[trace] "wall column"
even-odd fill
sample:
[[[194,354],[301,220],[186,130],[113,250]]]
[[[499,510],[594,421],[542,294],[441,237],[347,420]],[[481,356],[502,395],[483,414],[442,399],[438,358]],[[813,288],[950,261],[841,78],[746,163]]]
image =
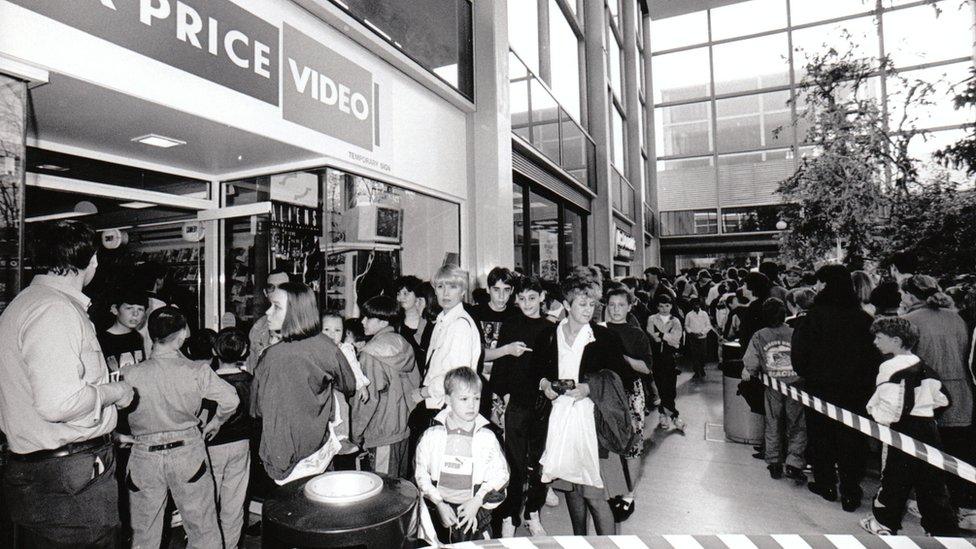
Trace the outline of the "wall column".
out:
[[[472,3],[475,77],[474,82],[476,112],[468,116],[469,145],[468,200],[465,205],[463,229],[467,232],[467,258],[462,261],[464,267],[470,270],[473,285],[484,286],[488,272],[493,266],[514,266],[514,230],[512,216],[512,149],[509,92],[507,0],[479,0]]]
[[[636,187],[634,196],[635,206],[634,226],[632,235],[636,241],[636,249],[632,263],[632,275],[636,275],[638,271],[642,271],[645,265],[645,241],[643,227],[645,214],[643,206],[645,185],[641,177],[641,167],[642,159],[640,142],[642,129],[640,112],[641,104],[639,99],[640,87],[640,75],[638,71],[639,53],[636,42],[637,28],[637,9],[636,0],[624,0],[621,7],[622,29],[624,44],[624,85],[625,89],[624,104],[627,116],[625,130],[627,142],[627,179]]]
[[[592,202],[591,214],[592,222],[588,236],[589,264],[599,263],[611,267],[614,248],[614,239],[612,205],[612,190],[610,186],[610,156],[609,101],[606,77],[607,72],[604,39],[606,31],[605,6],[603,0],[592,0],[584,2],[586,27],[584,38],[587,77],[586,88],[588,120],[588,130],[596,145],[595,161],[592,172],[597,185],[598,195]]]
[[[657,180],[655,136],[655,110],[653,106],[653,89],[651,43],[651,21],[650,16],[645,14],[642,39],[645,53],[644,62],[645,84],[645,91],[648,107],[645,119],[645,134],[647,138],[645,145],[648,156],[648,182],[645,188],[644,201],[656,217],[654,224],[655,235],[651,242],[644,242],[647,247],[645,258],[645,268],[649,266],[660,266],[661,261],[660,242],[660,214],[657,193]]]

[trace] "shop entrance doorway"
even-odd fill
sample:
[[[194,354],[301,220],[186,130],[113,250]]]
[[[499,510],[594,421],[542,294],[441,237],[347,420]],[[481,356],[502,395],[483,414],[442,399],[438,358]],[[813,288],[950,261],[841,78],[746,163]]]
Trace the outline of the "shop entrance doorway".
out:
[[[99,266],[95,280],[84,290],[93,300],[91,316],[100,330],[111,323],[109,297],[122,289],[135,289],[147,291],[183,309],[192,327],[205,326],[207,265],[206,256],[207,224],[197,219],[198,213],[212,207],[209,182],[184,178],[48,151],[31,149],[29,153],[24,202],[24,221],[25,241],[31,244],[33,231],[40,223],[65,219],[82,220],[100,233]],[[29,244],[24,255],[24,285],[29,284],[35,273]],[[136,183],[125,186],[114,184],[119,179]]]

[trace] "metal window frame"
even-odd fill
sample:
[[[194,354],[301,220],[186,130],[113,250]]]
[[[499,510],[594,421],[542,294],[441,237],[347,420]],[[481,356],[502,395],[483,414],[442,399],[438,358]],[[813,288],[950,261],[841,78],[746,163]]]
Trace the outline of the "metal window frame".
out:
[[[716,189],[716,211],[720,220],[722,212],[721,201],[720,158],[728,155],[787,150],[794,150],[793,164],[795,168],[800,160],[799,150],[804,144],[797,125],[798,115],[796,99],[800,86],[793,46],[793,35],[795,31],[839,23],[873,16],[879,47],[879,58],[885,56],[884,21],[886,14],[920,6],[931,6],[946,0],[921,0],[898,6],[884,7],[881,0],[875,0],[874,8],[846,15],[794,25],[791,0],[783,0],[786,4],[786,27],[716,40],[712,33],[712,9],[706,9],[707,41],[657,51],[653,51],[653,44],[644,44],[644,48],[651,50],[652,73],[654,57],[702,48],[708,48],[709,80],[706,85],[708,93],[698,97],[657,103],[653,101],[653,74],[650,78],[652,86],[644,91],[651,95],[651,106],[643,105],[646,110],[704,103],[709,103],[711,120],[688,121],[689,124],[708,122],[709,130],[709,152],[664,156],[655,155],[655,162],[694,159],[712,158]],[[792,144],[777,144],[738,151],[720,152],[717,141],[718,125],[717,101],[727,99],[778,92],[787,91],[790,97],[789,107],[792,130]],[[761,37],[775,35],[783,32],[787,36],[789,84],[716,94],[714,47]],[[888,125],[889,100],[886,81],[890,75],[916,70],[940,67],[974,60],[971,56],[960,57],[896,67],[889,70],[881,69],[871,76],[881,78],[881,106]],[[958,124],[924,128],[923,132],[930,132],[969,128],[971,123]],[[891,174],[890,167],[886,167],[885,179],[890,182]],[[720,221],[717,235],[725,234]]]

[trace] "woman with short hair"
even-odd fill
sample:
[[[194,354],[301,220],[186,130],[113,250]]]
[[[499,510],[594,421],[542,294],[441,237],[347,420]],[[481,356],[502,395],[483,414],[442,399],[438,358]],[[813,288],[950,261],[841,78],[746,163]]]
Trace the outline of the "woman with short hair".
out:
[[[334,391],[339,391],[348,398],[356,392],[356,378],[342,352],[330,338],[322,333],[320,316],[315,293],[308,287],[298,282],[286,282],[269,295],[271,306],[266,313],[270,330],[280,330],[281,341],[268,348],[262,357],[254,379],[252,414],[263,421],[259,455],[267,474],[279,484],[289,481],[296,466],[319,452],[330,440],[329,423],[334,416]]]

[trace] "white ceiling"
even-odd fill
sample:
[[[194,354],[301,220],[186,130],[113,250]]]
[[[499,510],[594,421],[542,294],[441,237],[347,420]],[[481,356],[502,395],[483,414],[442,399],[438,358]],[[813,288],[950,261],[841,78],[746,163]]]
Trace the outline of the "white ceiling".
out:
[[[704,10],[708,9],[741,2],[746,0],[648,0],[649,6],[648,6],[651,19],[660,19]]]
[[[30,93],[33,110],[28,135],[39,140],[90,150],[213,176],[317,158],[316,153],[100,87],[71,77],[52,73],[49,83],[32,89]],[[186,145],[165,149],[132,142],[132,138],[145,135],[149,132],[185,141]]]

